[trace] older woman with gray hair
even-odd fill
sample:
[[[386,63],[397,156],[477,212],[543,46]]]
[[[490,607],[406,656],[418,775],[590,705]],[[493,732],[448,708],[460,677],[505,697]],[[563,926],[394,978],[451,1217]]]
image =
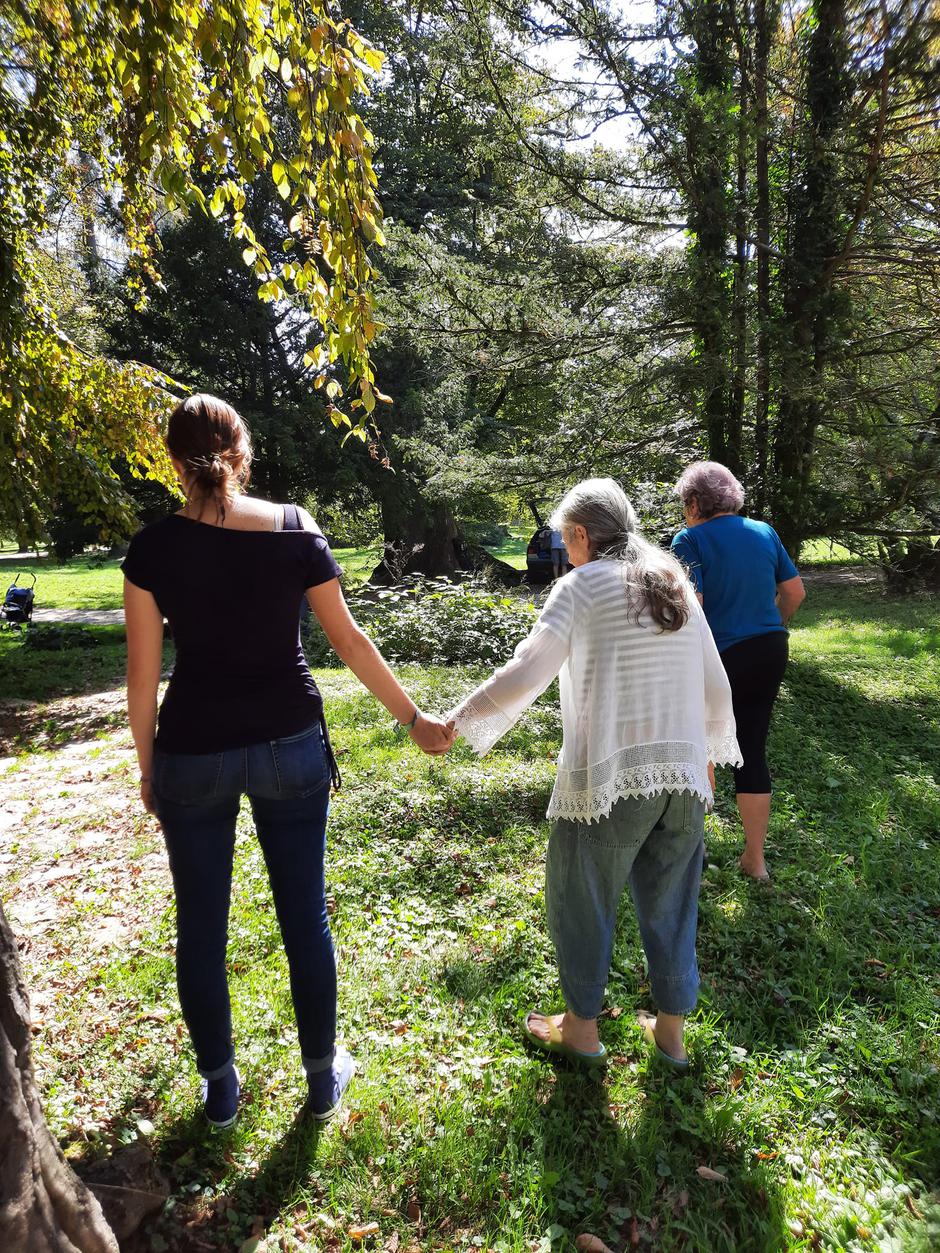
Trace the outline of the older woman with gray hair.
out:
[[[764,854],[771,804],[771,777],[766,758],[766,745],[772,711],[788,659],[788,623],[806,595],[801,578],[773,528],[766,523],[738,516],[744,501],[744,488],[729,469],[717,462],[701,461],[688,466],[676,485],[687,525],[672,540],[672,550],[689,569],[694,588],[712,631],[731,686],[738,737],[744,764],[735,770],[736,800],[744,830],[745,847],[739,863],[743,872],[760,881],[769,880]]]
[[[642,538],[631,503],[614,480],[593,478],[568,491],[550,522],[562,532],[573,570],[556,582],[531,633],[507,663],[460,704],[449,717],[478,753],[486,753],[560,672],[563,743],[548,815],[553,820],[546,862],[546,908],[567,1010],[560,1015],[526,1014],[525,1035],[532,1046],[591,1067],[607,1063],[597,1026],[609,973],[620,897],[630,883],[659,1017],[643,1023],[646,1036],[663,1060],[679,1070],[689,1067],[683,1041],[684,1018],[696,1005],[698,983],[695,944],[705,805],[711,798],[708,762],[740,762],[728,683],[707,623],[678,562]]]

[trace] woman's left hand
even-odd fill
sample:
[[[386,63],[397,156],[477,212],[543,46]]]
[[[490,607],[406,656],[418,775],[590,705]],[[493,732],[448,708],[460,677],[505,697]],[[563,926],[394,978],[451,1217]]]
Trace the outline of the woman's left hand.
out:
[[[431,755],[440,755],[449,751],[453,744],[455,736],[453,732],[444,721],[434,716],[419,713],[416,723],[409,731],[411,739],[425,752]]]

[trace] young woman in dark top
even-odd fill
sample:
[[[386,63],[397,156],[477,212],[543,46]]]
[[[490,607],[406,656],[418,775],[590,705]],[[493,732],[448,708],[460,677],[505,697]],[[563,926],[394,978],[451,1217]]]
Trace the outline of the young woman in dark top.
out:
[[[248,794],[268,871],[288,964],[311,1113],[322,1120],[336,1112],[355,1065],[346,1050],[336,1048],[336,972],[324,891],[325,832],[331,782],[339,783],[319,694],[304,657],[299,636],[299,610],[304,595],[336,652],[424,751],[446,753],[454,738],[439,719],[421,713],[347,610],[329,545],[307,512],[244,496],[252,450],[244,422],[230,406],[209,395],[192,395],[170,417],[166,443],[186,496],[186,507],[137,533],[123,562],[128,653],[128,710],[140,766],[142,804],[160,819],[168,851],[177,908],[177,976],[181,1007],[194,1044],[207,1119],[220,1127],[234,1121],[239,1096],[226,972],[226,944],[236,820],[242,793]],[[175,667],[157,717],[164,616],[169,622],[176,649]]]

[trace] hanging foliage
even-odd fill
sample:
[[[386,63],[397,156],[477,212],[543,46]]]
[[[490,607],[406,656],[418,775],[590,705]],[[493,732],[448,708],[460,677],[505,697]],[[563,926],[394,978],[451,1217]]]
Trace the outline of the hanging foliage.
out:
[[[326,0],[21,0],[0,12],[0,33],[5,51],[0,75],[0,523],[25,539],[38,537],[51,502],[66,496],[102,524],[103,533],[127,531],[128,505],[113,474],[114,458],[124,458],[132,474],[171,479],[159,436],[173,381],[153,370],[106,361],[82,351],[57,325],[44,259],[50,198],[79,205],[90,169],[121,215],[128,281],[141,302],[159,278],[158,211],[205,211],[225,221],[255,276],[261,300],[295,299],[308,310],[316,326],[305,360],[329,395],[332,421],[363,438],[380,393],[375,389],[369,349],[376,332],[369,289],[374,272],[370,250],[383,243],[370,133],[357,112],[369,78],[383,64],[380,54]],[[245,215],[246,189],[257,178],[271,178],[284,204],[284,248],[275,256],[260,242]]]

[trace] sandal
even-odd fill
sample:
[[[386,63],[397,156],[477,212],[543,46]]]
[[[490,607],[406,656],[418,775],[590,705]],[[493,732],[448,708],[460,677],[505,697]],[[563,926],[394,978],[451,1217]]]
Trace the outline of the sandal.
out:
[[[524,1034],[528,1043],[536,1049],[563,1057],[588,1069],[600,1068],[607,1065],[607,1051],[602,1043],[599,1052],[591,1053],[576,1049],[564,1042],[560,1030],[550,1017],[545,1017],[549,1030],[549,1039],[545,1040],[534,1033],[529,1025],[531,1016],[538,1011],[529,1011],[525,1016],[523,1024]]]
[[[679,1074],[689,1072],[690,1066],[688,1059],[678,1059],[662,1050],[656,1041],[653,1028],[650,1022],[642,1023],[644,1040],[653,1047],[657,1058]]]

